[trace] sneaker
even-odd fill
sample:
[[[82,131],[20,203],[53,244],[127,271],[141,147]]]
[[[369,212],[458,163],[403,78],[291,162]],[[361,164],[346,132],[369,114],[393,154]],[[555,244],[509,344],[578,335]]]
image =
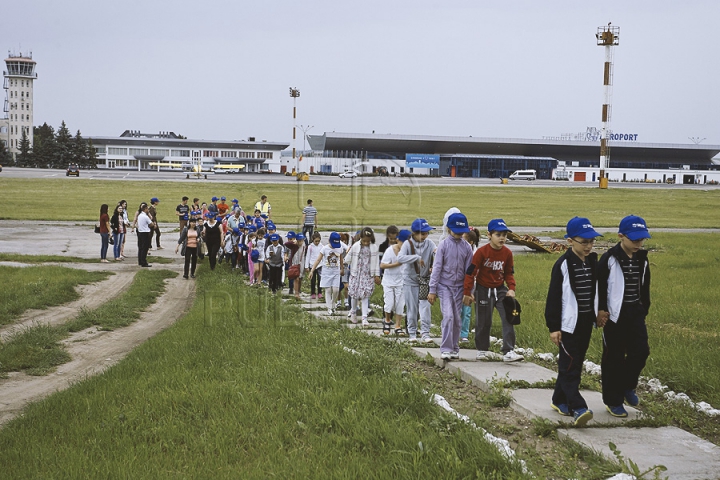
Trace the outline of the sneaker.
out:
[[[508,352],[503,356],[503,361],[506,362],[515,362],[524,360],[523,356],[516,353],[512,350]]]
[[[573,425],[578,427],[582,427],[586,425],[593,417],[593,411],[586,408],[582,408],[574,411],[574,420]]]
[[[417,342],[417,338],[415,336],[411,336],[408,338],[408,342],[411,343],[415,343]]]
[[[161,246],[158,246],[157,248],[156,246],[156,250],[162,250],[165,248]]]
[[[467,338],[461,338],[460,341],[460,343],[468,343],[469,341],[469,339]]]
[[[363,317],[362,320],[362,326],[365,327],[370,326],[370,324],[366,317]]]
[[[625,403],[626,403],[630,406],[635,407],[639,405],[639,399],[637,395],[635,390],[626,390],[624,393]]]
[[[556,411],[559,414],[565,416],[571,416],[572,414],[570,411],[569,406],[566,404],[557,404],[551,403],[551,405],[552,409]]]
[[[333,311],[332,309],[328,309],[327,311],[327,315],[333,315]]]
[[[623,405],[616,406],[612,406],[606,405],[607,410],[612,416],[622,418],[628,417],[628,414]]]
[[[422,342],[427,344],[431,343],[435,343],[429,335],[426,335],[422,337]]]
[[[460,357],[459,351],[455,351],[451,353],[451,359],[459,359]]]
[[[311,299],[314,299],[312,300],[316,299],[316,295],[315,294],[311,294]]]
[[[442,352],[440,356],[440,358],[444,360],[448,360],[452,359],[452,352]]]
[[[350,315],[349,316],[350,320],[353,324],[357,324],[358,322],[356,315],[352,314]]]
[[[486,361],[497,360],[503,358],[502,356],[494,352],[488,351],[478,351],[476,358],[476,360]]]
[[[190,275],[191,278],[195,278],[195,275],[193,274]]]

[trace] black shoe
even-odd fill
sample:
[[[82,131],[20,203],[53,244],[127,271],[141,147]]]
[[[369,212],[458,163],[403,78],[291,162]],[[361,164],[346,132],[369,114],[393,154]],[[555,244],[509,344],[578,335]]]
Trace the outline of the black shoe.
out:
[[[152,267],[152,265],[150,264],[145,264],[140,266],[144,267]]]
[[[195,275],[193,274],[191,274],[191,278],[195,278]]]
[[[187,275],[183,275],[183,278],[187,280],[189,277]]]

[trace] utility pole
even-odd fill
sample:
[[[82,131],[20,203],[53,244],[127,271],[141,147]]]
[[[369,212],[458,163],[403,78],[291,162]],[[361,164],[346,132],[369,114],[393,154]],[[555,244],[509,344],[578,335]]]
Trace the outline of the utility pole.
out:
[[[605,170],[609,164],[609,158],[608,133],[611,116],[612,81],[613,77],[613,47],[619,45],[619,27],[609,24],[606,26],[598,27],[596,35],[597,45],[605,47],[604,80],[603,84],[604,86],[605,99],[602,109],[602,122],[600,156],[600,172],[599,187],[602,189],[608,189],[608,178],[606,177]]]
[[[295,145],[296,135],[296,99],[300,96],[300,92],[297,88],[289,87],[290,95],[293,99],[293,137],[292,158],[295,165],[295,172],[297,173],[299,169],[298,163],[296,159],[296,149]]]

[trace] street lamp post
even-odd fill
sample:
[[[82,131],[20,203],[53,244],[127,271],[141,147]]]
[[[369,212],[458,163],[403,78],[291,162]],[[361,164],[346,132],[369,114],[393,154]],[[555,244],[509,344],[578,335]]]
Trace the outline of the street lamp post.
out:
[[[306,126],[300,125],[300,127],[303,132],[304,138],[303,149],[303,153],[304,153],[306,149],[306,145],[307,133],[310,129],[314,128],[314,126]]]
[[[297,88],[289,87],[290,95],[293,99],[293,139],[292,160],[296,162],[296,167],[295,171],[298,172],[299,165],[296,159],[296,150],[295,146],[296,132],[296,99],[300,96],[300,92]]]

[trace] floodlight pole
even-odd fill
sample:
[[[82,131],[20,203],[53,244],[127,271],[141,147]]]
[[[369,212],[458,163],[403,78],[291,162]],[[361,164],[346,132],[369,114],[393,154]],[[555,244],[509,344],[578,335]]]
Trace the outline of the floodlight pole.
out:
[[[315,127],[313,126],[306,126],[300,125],[301,130],[302,130],[304,135],[303,152],[304,153],[306,149],[307,132],[311,129]]]
[[[296,150],[295,146],[296,134],[296,99],[300,96],[300,92],[297,88],[289,87],[290,95],[293,99],[293,139],[292,158],[296,166],[295,171],[297,174],[299,167],[298,163],[296,159]]]
[[[605,171],[609,164],[609,148],[607,139],[611,114],[612,81],[613,75],[613,47],[619,44],[619,27],[609,24],[606,26],[598,27],[596,35],[597,45],[605,47],[604,80],[604,88],[605,100],[602,109],[602,122],[600,156],[600,172],[599,187],[602,189],[608,189],[608,180],[606,176]]]

